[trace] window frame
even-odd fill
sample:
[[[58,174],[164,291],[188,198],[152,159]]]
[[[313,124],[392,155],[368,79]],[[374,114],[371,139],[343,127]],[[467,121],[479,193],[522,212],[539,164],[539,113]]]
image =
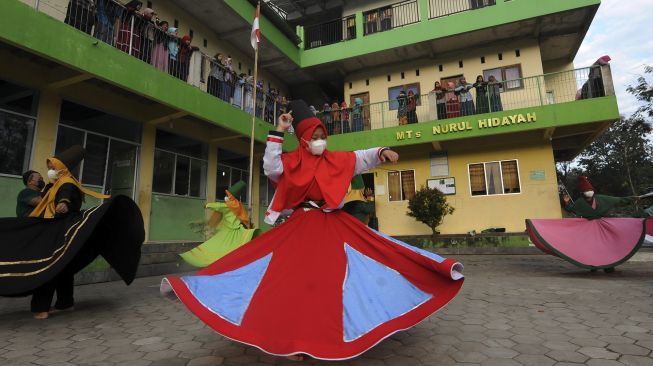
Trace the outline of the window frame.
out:
[[[134,197],[134,199],[138,199],[138,188],[140,180],[140,153],[142,146],[138,143],[104,134],[83,129],[78,127],[67,125],[64,121],[60,121],[57,126],[54,150],[56,150],[56,141],[58,138],[61,127],[78,131],[84,133],[83,144],[84,149],[86,149],[88,134],[96,135],[100,137],[107,138],[107,149],[105,155],[105,164],[103,176],[103,185],[97,185],[89,184],[83,182],[84,174],[84,168],[85,160],[82,160],[79,166],[79,176],[78,178],[81,184],[86,187],[101,189],[102,193],[106,193],[106,182],[108,170],[109,156],[111,149],[111,144],[112,140],[131,145],[136,147],[137,151],[135,163],[136,164],[134,184],[132,188]],[[53,151],[53,156],[55,155],[55,151]]]
[[[485,74],[487,71],[496,70],[500,70],[502,79],[499,83],[501,84],[500,88],[501,88],[500,92],[503,93],[523,89],[525,88],[524,77],[521,63],[485,69],[482,72],[483,78],[487,81]],[[518,79],[514,79],[506,80],[506,69],[516,68],[515,67],[519,70],[520,77]],[[508,88],[506,83],[510,81],[514,81],[519,80],[519,87]]]
[[[217,163],[217,167],[216,172],[219,172],[219,167],[228,168],[229,172],[228,179],[230,183],[227,187],[228,188],[231,184],[234,169],[240,172],[242,177],[242,173],[246,173],[248,175],[250,171],[222,163]],[[216,201],[224,202],[224,194],[217,191],[218,187],[218,180],[216,175]],[[245,195],[246,200],[241,202],[244,206],[248,207],[251,200],[251,198],[247,197],[249,193],[249,190],[246,190]],[[254,194],[254,192],[251,193]]]
[[[31,143],[29,151],[25,151],[29,155],[27,159],[27,169],[24,169],[24,171],[28,170],[32,166],[34,155],[38,125],[37,117],[18,112],[16,112],[2,108],[0,108],[0,113],[4,113],[11,114],[18,116],[23,117],[27,119],[32,120],[33,125],[33,129],[31,139]],[[22,179],[22,171],[20,175],[16,175],[5,173],[0,172],[0,177],[20,178]],[[23,157],[23,161],[25,161],[25,157]]]
[[[204,178],[208,180],[208,159],[202,159],[164,149],[155,147],[154,151],[156,152],[158,150],[165,153],[172,154],[174,157],[174,162],[173,164],[174,168],[173,173],[171,178],[172,180],[171,190],[170,193],[161,192],[157,192],[152,189],[152,194],[162,195],[174,197],[180,197],[196,199],[206,199],[208,194],[208,184],[205,185],[203,195],[198,196],[194,196],[190,195],[191,187],[191,176],[193,160],[197,160],[201,162],[205,162],[206,164],[207,177]],[[189,159],[188,189],[186,195],[176,194],[175,191],[176,186],[177,164],[177,160],[178,156],[184,157]]]
[[[469,195],[473,198],[480,197],[506,196],[513,195],[519,195],[523,193],[522,186],[522,181],[521,177],[519,159],[515,158],[516,159],[511,159],[495,160],[478,162],[468,163],[467,166],[468,188]],[[515,161],[517,169],[517,177],[519,185],[519,192],[515,193],[505,193],[505,186],[503,172],[503,168],[502,163],[511,161]],[[490,164],[493,163],[499,163],[499,168],[501,172],[501,176],[502,192],[497,194],[488,194],[488,183],[485,177],[486,171],[486,164]],[[471,165],[477,165],[479,164],[483,164],[483,168],[485,184],[485,188],[486,194],[480,195],[474,195],[472,192],[471,179],[471,175],[469,170]]]
[[[417,182],[416,177],[416,170],[414,169],[402,169],[400,170],[389,170],[386,175],[386,182],[387,190],[388,202],[406,202],[409,200],[404,198],[403,187],[403,183],[401,175],[402,172],[407,171],[413,171],[414,195],[417,191],[416,186]],[[401,196],[402,196],[400,200],[391,200],[390,198],[389,175],[389,174],[394,172],[398,172],[399,174],[400,181],[399,181],[401,192]]]

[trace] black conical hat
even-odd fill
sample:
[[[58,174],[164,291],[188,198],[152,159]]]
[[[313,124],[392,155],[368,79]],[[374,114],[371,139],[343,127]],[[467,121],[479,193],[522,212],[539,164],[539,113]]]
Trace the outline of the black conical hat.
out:
[[[301,137],[303,129],[299,127],[302,122],[310,118],[317,118],[313,112],[309,107],[304,100],[298,99],[290,101],[289,106],[289,110],[292,111],[293,123],[293,127],[297,135]]]
[[[67,149],[56,155],[55,154],[55,158],[62,162],[68,169],[68,170],[72,170],[76,168],[79,163],[84,159],[85,154],[85,150],[81,145],[75,145]]]

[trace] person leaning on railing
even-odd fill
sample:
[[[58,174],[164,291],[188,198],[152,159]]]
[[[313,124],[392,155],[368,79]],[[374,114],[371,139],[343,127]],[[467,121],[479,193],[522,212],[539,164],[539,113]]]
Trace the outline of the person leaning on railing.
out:
[[[141,20],[141,28],[140,26],[141,33],[142,51],[139,58],[145,62],[150,63],[152,56],[153,51],[155,34],[156,30],[156,26],[154,22],[154,18],[156,14],[153,9],[149,8],[144,8]]]
[[[169,41],[168,30],[168,22],[164,20],[158,22],[154,34],[154,39],[153,50],[151,60],[151,64],[156,68],[164,72],[168,73],[169,63],[169,54],[168,45]]]
[[[473,85],[476,91],[476,111],[478,114],[489,113],[489,102],[487,93],[488,85],[485,81],[482,75],[478,75],[476,81]]]
[[[141,41],[142,17],[138,13],[142,6],[142,2],[134,0],[126,4],[121,15],[120,14],[119,26],[116,43],[116,48],[121,50],[136,57],[140,57],[141,49]]]
[[[476,114],[473,100],[472,94],[468,91],[473,88],[472,84],[467,83],[465,77],[461,77],[458,81],[458,84],[454,91],[459,95],[460,107],[461,116],[467,116]]]
[[[91,0],[69,0],[64,22],[90,35],[95,22],[95,3]]]
[[[447,119],[446,101],[445,97],[446,91],[441,85],[439,81],[435,81],[433,91],[435,94],[436,104],[436,108],[437,116],[438,120]]]
[[[490,105],[491,112],[503,111],[500,93],[501,91],[501,83],[497,81],[494,75],[490,75],[488,81],[488,89]]]
[[[115,45],[116,29],[116,24],[119,17],[123,10],[122,6],[111,0],[96,0],[96,18],[94,32],[93,36],[102,41],[111,45]]]

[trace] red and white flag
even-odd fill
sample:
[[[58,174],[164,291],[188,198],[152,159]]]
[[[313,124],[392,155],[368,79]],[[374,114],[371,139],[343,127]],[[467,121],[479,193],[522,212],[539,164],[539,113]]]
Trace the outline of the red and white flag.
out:
[[[260,5],[261,4],[257,5],[255,17],[252,25],[252,29],[250,37],[251,46],[252,46],[254,50],[258,50],[258,43],[260,43],[260,30],[259,23],[260,9]]]

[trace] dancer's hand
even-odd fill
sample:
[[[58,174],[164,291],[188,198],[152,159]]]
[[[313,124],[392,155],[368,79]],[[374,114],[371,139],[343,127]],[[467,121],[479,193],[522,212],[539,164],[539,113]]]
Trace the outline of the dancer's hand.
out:
[[[570,203],[571,201],[571,197],[569,195],[565,194],[563,197],[563,200],[566,205]]]
[[[389,149],[382,151],[381,157],[381,161],[384,162],[391,161],[389,162],[396,163],[399,159],[399,154]]]
[[[290,112],[280,115],[277,122],[277,126],[276,131],[281,132],[286,132],[292,125],[293,119],[292,115],[292,111],[288,111]]]
[[[68,211],[68,207],[66,203],[64,202],[60,202],[62,203],[57,204],[55,208],[55,212],[59,214],[66,214]]]

